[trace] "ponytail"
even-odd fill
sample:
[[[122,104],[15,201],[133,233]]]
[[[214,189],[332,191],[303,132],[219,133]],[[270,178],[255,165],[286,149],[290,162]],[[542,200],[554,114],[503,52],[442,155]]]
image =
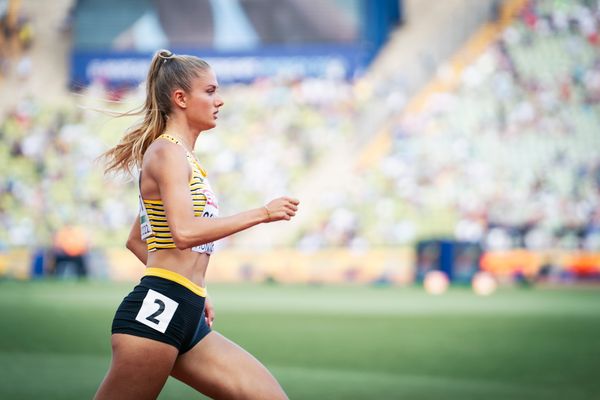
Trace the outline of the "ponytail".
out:
[[[194,56],[176,55],[168,50],[161,50],[154,55],[149,68],[146,83],[146,101],[139,113],[144,115],[142,122],[129,129],[118,144],[104,153],[101,157],[107,160],[105,173],[124,171],[131,173],[132,169],[141,167],[143,157],[150,144],[166,130],[167,117],[171,111],[171,102],[170,97],[173,90],[180,88],[187,92],[191,90],[192,81],[201,71],[211,68],[206,62]]]

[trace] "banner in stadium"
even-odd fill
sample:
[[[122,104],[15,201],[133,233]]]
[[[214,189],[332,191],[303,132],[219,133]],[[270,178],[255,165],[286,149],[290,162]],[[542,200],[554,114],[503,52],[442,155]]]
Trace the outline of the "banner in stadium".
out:
[[[97,80],[109,85],[132,85],[144,79],[150,57],[157,49],[168,48],[179,54],[191,54],[206,59],[215,67],[222,82],[247,81],[266,76],[315,76],[351,78],[369,63],[378,47],[382,45],[388,32],[401,20],[401,1],[394,0],[132,0],[125,2],[117,0],[89,0],[77,3],[74,13],[73,47],[71,65],[71,85],[76,88]]]
[[[180,52],[180,54],[192,54],[204,59],[217,71],[220,82],[247,82],[263,77],[281,77],[292,78],[304,76],[313,77],[325,77],[343,79],[350,79],[365,65],[368,54],[358,46],[327,46],[323,45],[300,49],[270,48],[252,52],[222,52],[193,50]],[[152,53],[125,53],[73,51],[71,63],[71,85],[76,88],[98,81],[110,85],[134,85],[144,80],[146,76]]]

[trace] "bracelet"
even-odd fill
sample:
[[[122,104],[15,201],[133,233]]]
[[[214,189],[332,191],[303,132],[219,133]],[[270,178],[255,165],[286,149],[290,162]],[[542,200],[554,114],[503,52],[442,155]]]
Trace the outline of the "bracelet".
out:
[[[270,211],[266,205],[262,207],[267,211],[268,222],[269,221],[271,220],[271,216]]]

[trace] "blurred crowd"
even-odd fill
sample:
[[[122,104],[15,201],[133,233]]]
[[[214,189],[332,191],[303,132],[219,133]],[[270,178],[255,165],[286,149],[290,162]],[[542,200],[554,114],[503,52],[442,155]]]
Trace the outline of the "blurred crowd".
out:
[[[265,200],[290,192],[301,183],[307,172],[321,161],[338,142],[349,138],[354,132],[353,122],[356,117],[352,86],[344,80],[306,79],[299,80],[265,79],[250,85],[237,85],[224,88],[223,93],[227,108],[223,114],[223,120],[217,134],[202,135],[198,147],[200,159],[210,166],[210,172],[223,195],[220,199],[223,209],[242,210],[253,204],[262,204]]]
[[[0,162],[4,165],[0,185],[0,247],[17,246],[47,246],[52,243],[54,234],[66,225],[82,225],[100,245],[110,243],[110,237],[117,231],[124,231],[129,219],[126,210],[127,204],[121,196],[125,186],[121,181],[104,180],[101,168],[94,160],[106,146],[98,134],[96,120],[103,123],[98,117],[86,119],[86,112],[69,104],[42,107],[31,99],[25,99],[6,112],[0,125]]]
[[[410,244],[422,238],[441,236],[482,243],[487,249],[532,248],[582,248],[600,250],[600,138],[596,128],[600,125],[600,6],[597,1],[533,1],[490,48],[462,72],[459,83],[452,92],[434,94],[422,111],[399,118],[405,97],[394,81],[378,82],[370,89],[333,77],[325,79],[263,79],[247,85],[232,85],[221,88],[227,105],[215,134],[202,135],[197,149],[199,160],[206,165],[226,215],[256,206],[275,196],[296,191],[341,142],[354,140],[365,125],[377,130],[379,117],[393,115],[392,148],[374,167],[348,173],[343,190],[315,194],[321,201],[287,244],[307,250],[341,246],[359,249]],[[30,245],[49,246],[62,227],[77,225],[86,231],[92,246],[122,246],[136,212],[137,186],[134,179],[103,177],[102,164],[94,161],[105,150],[116,143],[132,118],[114,118],[99,109],[123,113],[143,101],[143,86],[128,92],[106,92],[99,82],[63,104],[43,105],[32,99],[22,100],[0,118],[0,163],[5,166],[0,178],[0,248]],[[235,238],[221,242],[221,246],[235,245]],[[118,104],[100,99],[121,100]]]
[[[0,81],[8,75],[11,70],[15,70],[17,75],[21,79],[26,79],[31,72],[31,60],[28,52],[34,39],[34,31],[29,17],[21,11],[19,7],[15,6],[16,2],[0,1]]]
[[[600,25],[600,3],[596,1],[531,1],[521,14],[477,60],[462,71],[457,87],[452,91],[432,95],[423,110],[394,120],[392,149],[375,167],[357,173],[347,192],[335,197],[300,237],[300,246],[309,249],[333,246],[367,247],[400,245],[431,237],[450,237],[463,241],[479,242],[487,249],[546,249],[555,248],[600,250],[600,134],[600,46],[598,32]],[[441,77],[449,73],[442,68],[439,73]]]
[[[137,197],[136,170],[132,176],[103,177],[102,152],[117,142],[124,131],[135,122],[136,117],[119,118],[114,116],[132,109],[143,101],[144,90],[142,86],[129,92],[107,90],[98,81],[82,93],[59,105],[43,106],[30,99],[23,100],[5,114],[0,125],[0,158],[6,167],[0,185],[0,246],[48,245],[62,226],[78,224],[87,231],[93,246],[121,246],[136,214]],[[354,112],[351,83],[336,80],[276,79],[256,81],[251,85],[235,85],[222,88],[228,107],[217,130],[201,136],[196,155],[208,169],[211,180],[219,193],[220,207],[229,214],[262,204],[269,198],[288,193],[317,162],[327,155],[327,147],[351,133]]]

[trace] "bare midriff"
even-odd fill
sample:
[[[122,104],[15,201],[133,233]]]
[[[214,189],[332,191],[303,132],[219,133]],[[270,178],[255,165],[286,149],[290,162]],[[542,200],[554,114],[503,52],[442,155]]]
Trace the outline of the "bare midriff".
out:
[[[146,265],[148,267],[167,269],[185,277],[194,283],[205,288],[205,276],[210,258],[210,254],[194,252],[190,249],[181,250],[177,249],[161,249],[156,251],[148,253],[148,257]]]

